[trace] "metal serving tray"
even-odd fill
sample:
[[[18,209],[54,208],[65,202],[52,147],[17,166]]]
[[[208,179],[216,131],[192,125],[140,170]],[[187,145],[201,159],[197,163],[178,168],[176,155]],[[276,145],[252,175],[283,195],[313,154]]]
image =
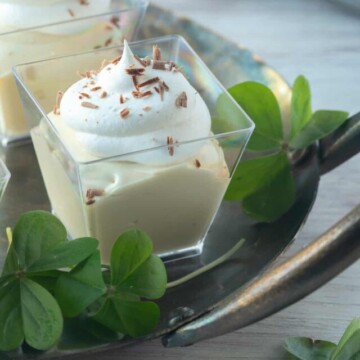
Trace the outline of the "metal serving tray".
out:
[[[146,339],[163,337],[164,346],[181,346],[223,334],[249,324],[273,313],[301,298],[327,281],[360,257],[360,207],[355,209],[331,230],[285,263],[267,272],[270,265],[291,243],[308,215],[316,196],[320,176],[345,161],[360,150],[360,116],[356,115],[337,131],[307,150],[294,166],[297,189],[297,200],[289,212],[276,222],[270,224],[258,223],[244,216],[238,203],[224,202],[206,240],[202,256],[166,264],[170,280],[175,279],[211,261],[229,249],[242,237],[248,239],[243,248],[226,263],[187,283],[169,290],[160,302],[162,317],[158,329]],[[248,50],[230,42],[200,25],[155,6],[150,6],[140,37],[145,38],[170,34],[180,34],[186,38],[223,84],[228,87],[245,80],[256,80],[271,87],[282,105],[282,111],[287,112],[288,99],[291,91],[285,80],[273,69]],[[0,155],[6,162],[12,174],[12,178],[0,207],[0,228],[3,235],[6,226],[13,226],[21,212],[37,209],[50,209],[46,193],[32,145],[29,143],[0,150]],[[71,358],[77,353],[83,353],[86,358],[91,358],[90,353],[122,347],[137,342],[133,340],[124,340],[117,343],[105,344],[90,337],[86,338],[80,330],[62,339],[57,348],[47,353],[33,353],[25,348],[18,352],[6,355],[12,358],[51,357]],[[5,238],[0,238],[0,265],[3,260],[6,244]]]

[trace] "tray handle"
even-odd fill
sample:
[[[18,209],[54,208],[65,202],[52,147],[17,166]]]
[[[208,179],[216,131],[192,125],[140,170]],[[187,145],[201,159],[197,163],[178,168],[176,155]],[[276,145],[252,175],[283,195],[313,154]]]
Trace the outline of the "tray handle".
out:
[[[222,335],[251,324],[264,318],[301,299],[327,282],[360,258],[360,204],[335,225],[313,242],[286,261],[266,273],[238,290],[217,304],[212,311],[186,324],[163,338],[163,344],[168,347],[186,346],[200,341]]]
[[[320,141],[320,146],[319,150],[320,158],[320,170],[322,175],[332,170],[343,163],[350,158],[360,152],[360,112],[359,112],[352,116],[338,129]]]

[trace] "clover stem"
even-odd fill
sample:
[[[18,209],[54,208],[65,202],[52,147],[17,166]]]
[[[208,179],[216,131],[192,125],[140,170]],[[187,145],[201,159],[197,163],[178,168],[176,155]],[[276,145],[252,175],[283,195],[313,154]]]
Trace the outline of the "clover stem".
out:
[[[9,227],[6,228],[6,233],[8,241],[8,245],[10,248],[10,246],[12,242],[12,229]]]
[[[238,243],[236,243],[234,247],[218,258],[206,265],[188,274],[181,278],[168,283],[167,285],[167,289],[175,287],[185,283],[190,280],[212,269],[221,264],[227,260],[241,248],[245,242],[245,239],[241,239]]]

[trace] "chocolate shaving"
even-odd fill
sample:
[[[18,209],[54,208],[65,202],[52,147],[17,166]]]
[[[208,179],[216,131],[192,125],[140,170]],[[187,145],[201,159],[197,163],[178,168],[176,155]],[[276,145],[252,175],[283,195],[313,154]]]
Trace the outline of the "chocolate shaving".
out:
[[[138,89],[138,84],[136,76],[132,76],[133,83],[135,88]]]
[[[148,66],[147,65],[147,62],[136,55],[134,55],[134,58],[144,67]]]
[[[154,88],[157,93],[160,94],[160,92],[159,88],[155,86]]]
[[[120,28],[119,21],[120,23],[120,18],[118,16],[114,16],[110,19],[110,23],[112,23],[115,27]]]
[[[92,109],[97,109],[98,107],[98,106],[92,103],[88,102],[81,102],[81,106]]]
[[[121,93],[120,98],[121,99],[119,99],[121,104],[123,104],[125,102],[124,99],[123,95]]]
[[[142,75],[142,73],[143,73],[145,69],[143,68],[129,68],[125,69],[125,70],[127,74],[137,76]]]
[[[146,67],[150,65],[151,63],[151,59],[148,57],[143,58],[142,60],[145,64]]]
[[[147,106],[142,109],[146,112],[147,112],[151,110],[151,107],[149,106]]]
[[[173,156],[174,154],[174,146],[170,146],[174,144],[174,141],[172,137],[168,136],[167,139],[168,151],[170,156]]]
[[[160,97],[162,102],[163,101],[164,95],[164,89],[165,89],[162,83],[161,82],[159,87],[159,91]]]
[[[54,109],[54,111],[53,111],[55,115],[60,115],[60,104],[63,96],[63,92],[59,91],[57,93]]]
[[[88,200],[86,201],[86,205],[91,205],[95,203],[95,200],[93,199]]]
[[[79,0],[80,5],[89,5],[89,4],[88,0]]]
[[[78,75],[83,78],[87,78],[91,79],[93,75],[95,75],[98,73],[94,70],[90,70],[92,71],[87,71],[84,73],[77,72]]]
[[[124,108],[124,109],[120,111],[120,115],[123,119],[127,117],[128,116],[130,112],[128,108]]]
[[[154,45],[153,48],[153,60],[156,61],[161,60],[161,52],[160,48],[156,45]]]
[[[109,38],[105,41],[105,42],[104,46],[107,47],[111,44],[112,44],[113,40],[113,38],[111,37]]]
[[[88,189],[86,193],[86,198],[88,199],[92,199],[96,196],[100,196],[104,195],[104,190],[100,189]]]
[[[81,95],[86,98],[91,98],[90,95],[86,94],[88,93],[80,92],[80,96]]]
[[[201,166],[201,164],[199,160],[197,159],[196,158],[195,163],[196,168],[200,168]]]
[[[177,98],[175,102],[175,105],[178,107],[182,107],[186,108],[187,106],[187,96],[185,92],[182,92]]]
[[[166,61],[162,61],[154,60],[153,63],[153,67],[151,68],[158,70],[166,70],[165,64],[166,66],[167,62]]]
[[[121,56],[119,57],[118,57],[112,60],[111,63],[115,65],[119,63],[118,62],[121,60]]]
[[[90,91],[97,91],[101,89],[101,86],[98,86],[91,88]]]
[[[71,17],[74,17],[75,15],[73,10],[72,9],[68,9],[68,13],[69,13]]]
[[[166,91],[169,91],[169,88],[167,84],[162,80],[161,82],[160,80],[161,85],[163,86]]]
[[[156,77],[152,78],[142,83],[138,84],[138,88],[144,87],[145,86],[150,85],[159,81],[159,77]]]
[[[133,91],[132,94],[134,97],[135,98],[141,98],[152,95],[152,92],[153,91],[149,90],[144,92],[138,91]]]
[[[105,98],[107,96],[107,92],[105,91],[103,91],[100,96],[100,98]]]

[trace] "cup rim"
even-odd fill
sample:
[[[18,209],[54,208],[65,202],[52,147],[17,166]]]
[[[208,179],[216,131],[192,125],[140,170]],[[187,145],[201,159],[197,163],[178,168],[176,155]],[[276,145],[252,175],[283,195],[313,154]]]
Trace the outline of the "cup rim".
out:
[[[75,159],[65,142],[62,139],[57,129],[49,118],[47,114],[24,82],[18,70],[19,68],[61,59],[70,58],[76,56],[82,56],[87,54],[103,52],[115,49],[123,49],[123,45],[91,50],[84,52],[56,57],[44,60],[40,60],[17,65],[12,67],[12,71],[16,79],[24,89],[31,100],[36,106],[51,129],[56,135],[58,139],[67,152],[67,154],[77,165],[89,165],[106,161],[113,161],[113,160],[131,156],[146,152],[164,149],[170,147],[167,144],[115,155],[102,157],[94,160],[82,161]],[[132,45],[136,46],[145,43],[158,43],[161,41],[181,41],[198,61],[202,67],[223,92],[237,108],[241,110],[248,124],[248,126],[235,130],[210,135],[206,137],[182,141],[173,145],[175,147],[208,140],[219,139],[233,135],[243,133],[247,133],[250,135],[255,127],[255,124],[245,111],[235,100],[217,78],[186,40],[185,38],[177,34],[172,35],[168,35],[152,38],[134,41],[129,43],[130,47]]]
[[[36,31],[40,29],[75,23],[81,21],[89,20],[94,19],[101,17],[119,14],[120,13],[124,13],[129,12],[134,10],[132,9],[138,9],[142,8],[147,9],[148,5],[149,7],[150,0],[130,0],[131,2],[128,8],[115,10],[100,13],[93,15],[87,16],[55,22],[45,24],[29,27],[27,27],[11,31],[0,33],[0,37],[13,35],[14,34],[31,31]]]

